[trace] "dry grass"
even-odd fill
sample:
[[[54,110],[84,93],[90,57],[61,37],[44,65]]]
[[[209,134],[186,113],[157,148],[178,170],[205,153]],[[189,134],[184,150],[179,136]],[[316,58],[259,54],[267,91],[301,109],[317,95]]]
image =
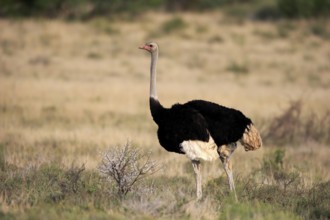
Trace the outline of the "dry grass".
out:
[[[329,95],[330,91],[330,52],[329,41],[309,32],[310,23],[302,21],[286,24],[280,24],[250,22],[237,23],[229,21],[218,12],[204,14],[185,14],[181,15],[157,14],[147,14],[134,21],[108,21],[100,19],[82,23],[77,22],[69,23],[58,20],[0,20],[0,142],[4,147],[6,163],[21,167],[58,163],[70,168],[73,162],[85,165],[87,170],[95,170],[101,159],[101,152],[110,146],[122,145],[129,139],[135,146],[152,151],[152,157],[162,163],[165,169],[157,173],[157,176],[180,177],[193,181],[191,168],[184,157],[166,152],[159,146],[156,136],[156,128],[150,116],[148,104],[149,72],[150,57],[136,48],[145,41],[153,40],[158,42],[161,50],[158,75],[158,91],[160,99],[165,106],[198,98],[209,100],[240,109],[255,121],[256,126],[262,130],[265,123],[281,113],[291,101],[300,99],[304,101],[303,113],[315,112],[320,117],[330,109]],[[330,180],[329,171],[330,165],[326,156],[330,153],[329,145],[316,143],[301,143],[293,148],[287,147],[288,169],[293,167],[304,170],[302,174],[310,186],[316,182]],[[271,151],[268,144],[264,148],[253,153],[245,153],[240,147],[233,157],[235,175],[246,176],[253,170],[261,166],[264,155]],[[190,207],[179,209],[187,213],[180,216],[213,219],[217,214],[217,206],[204,216],[199,215],[213,204],[207,198],[200,207],[196,209]],[[223,173],[219,162],[203,166],[204,184]],[[183,29],[171,31],[165,34],[162,28],[174,20],[179,19]],[[244,68],[244,74],[240,74],[240,69],[230,68],[233,63]]]

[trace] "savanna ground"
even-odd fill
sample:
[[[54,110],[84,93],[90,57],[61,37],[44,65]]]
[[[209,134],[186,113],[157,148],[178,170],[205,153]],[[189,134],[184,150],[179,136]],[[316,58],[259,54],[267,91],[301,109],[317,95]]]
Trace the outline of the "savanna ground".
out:
[[[86,22],[36,19],[0,19],[0,219],[279,219],[326,219],[330,217],[329,111],[330,107],[330,27],[328,21],[291,21],[263,22],[231,19],[217,11],[199,14],[189,13],[177,14],[149,13],[134,19],[93,19]],[[166,152],[159,145],[156,134],[156,127],[150,115],[148,103],[150,57],[147,53],[136,48],[150,39],[159,43],[160,57],[158,68],[158,94],[164,106],[193,99],[205,99],[239,109],[255,121],[264,138],[264,147],[256,151],[247,153],[239,146],[232,158],[239,202],[235,203],[228,190],[227,179],[219,161],[203,164],[203,181],[204,199],[195,204],[194,176],[190,162],[184,156]],[[151,158],[158,162],[159,171],[140,182],[121,200],[116,193],[115,186],[101,175],[97,168],[102,160],[102,152],[123,146],[127,141],[142,152],[151,152]]]

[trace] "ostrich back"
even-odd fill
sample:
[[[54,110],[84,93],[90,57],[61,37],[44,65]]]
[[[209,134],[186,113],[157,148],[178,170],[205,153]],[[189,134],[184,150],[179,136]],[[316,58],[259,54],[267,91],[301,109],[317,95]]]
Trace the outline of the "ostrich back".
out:
[[[202,100],[194,100],[184,104],[184,106],[197,110],[205,119],[210,133],[215,142],[219,146],[236,142],[243,137],[245,129],[253,122],[242,113],[238,110],[222,106],[215,103],[210,102]]]

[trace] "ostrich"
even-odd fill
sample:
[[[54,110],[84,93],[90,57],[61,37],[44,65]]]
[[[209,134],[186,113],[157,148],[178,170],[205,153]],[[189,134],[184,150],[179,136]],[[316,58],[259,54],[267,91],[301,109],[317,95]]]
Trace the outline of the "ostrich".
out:
[[[150,77],[150,97],[149,101],[152,118],[158,126],[157,132],[160,145],[168,151],[186,155],[191,160],[196,178],[196,190],[197,200],[202,199],[202,191],[201,160],[210,161],[220,158],[229,181],[229,187],[237,199],[233,177],[232,166],[230,158],[237,146],[236,142],[239,141],[244,147],[246,151],[255,150],[262,146],[262,140],[257,130],[250,119],[243,115],[240,111],[222,106],[208,101],[200,100],[193,100],[183,104],[175,104],[170,108],[164,108],[160,103],[157,96],[156,85],[156,68],[158,57],[159,48],[157,44],[153,42],[139,47],[139,48],[147,51],[151,54]]]

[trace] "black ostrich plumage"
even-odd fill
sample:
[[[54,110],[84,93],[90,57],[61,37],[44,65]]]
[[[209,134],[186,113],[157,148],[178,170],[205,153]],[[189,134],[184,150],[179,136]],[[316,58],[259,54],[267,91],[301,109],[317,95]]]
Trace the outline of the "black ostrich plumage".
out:
[[[180,149],[180,145],[183,141],[192,140],[209,141],[209,136],[211,135],[218,147],[219,146],[236,142],[241,138],[245,130],[252,122],[250,119],[243,115],[240,111],[222,106],[215,103],[202,100],[195,100],[182,104],[176,104],[169,108],[164,108],[155,98],[150,98],[150,107],[152,116],[158,127],[158,138],[160,143],[167,151],[179,153],[185,153]]]

